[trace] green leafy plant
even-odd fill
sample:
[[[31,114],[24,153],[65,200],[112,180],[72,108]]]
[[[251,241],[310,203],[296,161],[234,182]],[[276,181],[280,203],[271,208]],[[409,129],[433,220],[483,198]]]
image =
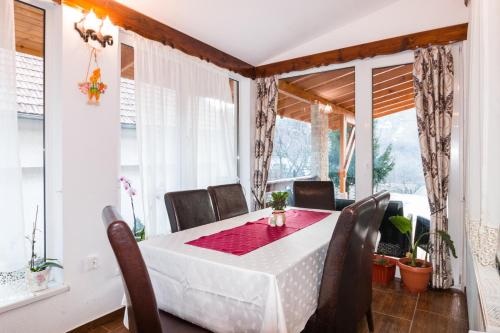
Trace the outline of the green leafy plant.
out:
[[[454,258],[457,258],[456,251],[454,244],[449,234],[443,230],[439,230],[435,232],[427,232],[423,233],[412,243],[412,221],[404,216],[393,216],[388,219],[398,230],[398,231],[407,236],[411,244],[410,251],[406,256],[410,259],[409,266],[416,267],[418,266],[417,259],[417,249],[424,236],[437,235],[445,244],[449,253],[450,251]],[[427,266],[428,253],[433,250],[430,247],[430,242],[427,243],[425,258],[424,261],[424,267]]]
[[[288,196],[288,192],[274,192],[272,193],[271,194],[271,200],[269,204],[273,209],[274,210],[283,210],[286,208],[287,204]]]
[[[383,255],[382,257],[378,257],[372,261],[375,263],[375,264],[383,266],[387,266],[389,263],[389,262]]]
[[[50,258],[40,257],[36,254],[35,248],[36,240],[36,232],[40,230],[37,228],[38,206],[37,204],[35,218],[33,225],[32,233],[31,238],[28,236],[25,237],[30,241],[31,249],[31,257],[29,263],[29,268],[31,272],[40,272],[50,267],[64,268],[59,264],[57,259]]]
[[[382,266],[393,266],[394,264],[392,261],[386,258],[385,254],[381,253],[382,254],[375,256],[377,257],[373,259],[373,263]]]

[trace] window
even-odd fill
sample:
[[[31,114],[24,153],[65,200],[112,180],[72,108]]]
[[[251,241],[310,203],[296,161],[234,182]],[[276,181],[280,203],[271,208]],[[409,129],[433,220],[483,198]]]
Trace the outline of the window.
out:
[[[121,44],[121,67],[120,90],[120,112],[121,134],[121,172],[120,176],[126,177],[140,196],[141,189],[141,181],[139,169],[139,155],[136,126],[135,107],[134,64],[134,52],[133,48],[125,44]],[[121,190],[121,212],[124,219],[131,225],[134,221],[132,207],[130,198],[125,191]],[[140,218],[143,216],[142,200],[134,200],[134,205],[135,215]]]
[[[419,146],[412,76],[413,64],[402,65],[373,69],[373,155],[373,191],[388,190],[391,194],[391,200],[402,201],[405,215],[411,214],[415,221],[418,216],[428,219],[430,215],[426,191]]]
[[[276,124],[275,135],[269,175],[269,180],[275,180],[302,177],[311,175],[310,163],[311,153],[311,124],[307,122],[302,121],[285,117],[277,117]]]
[[[278,112],[269,177],[271,186],[268,190],[272,191],[289,189],[294,178],[305,178],[314,179],[318,177],[332,180],[335,185],[336,197],[353,199],[355,195],[355,125],[354,121],[355,105],[355,71],[353,67],[330,71],[310,74],[280,80],[280,90],[278,98]]]
[[[136,217],[143,219],[144,211],[142,203],[142,189],[140,169],[139,149],[136,126],[134,73],[134,48],[121,43],[121,66],[120,99],[121,137],[121,175],[129,180],[137,194],[134,204],[133,212],[130,198],[125,191],[121,190],[121,214],[131,226],[134,220],[134,212]],[[239,88],[238,81],[230,79],[229,83],[233,100],[233,105],[227,105],[213,108],[223,102],[208,98],[199,98],[200,114],[196,121],[198,133],[205,133],[204,137],[210,140],[199,143],[197,155],[200,162],[200,166],[196,176],[192,183],[213,185],[206,179],[210,179],[207,170],[218,168],[219,162],[206,146],[219,147],[225,147],[228,136],[233,137],[237,148],[238,132],[238,102]],[[237,175],[237,150],[234,156],[234,165],[236,170],[225,170],[225,176],[232,174]],[[173,107],[171,114],[171,124],[181,120]],[[223,177],[217,180],[221,183],[234,182],[234,178]],[[176,126],[172,126],[171,136],[176,136]],[[173,100],[171,104],[175,106],[175,94],[173,90],[171,96]],[[175,159],[171,159],[172,164],[178,163]],[[214,108],[221,112],[213,112]],[[171,183],[167,187],[175,187]]]
[[[24,226],[16,230],[31,237],[31,232],[35,218],[37,219],[37,225],[35,249],[36,254],[41,257],[45,257],[45,196],[44,143],[44,38],[45,10],[18,1],[14,1],[14,10],[15,39],[16,49],[16,92],[19,156],[22,178],[22,198]],[[0,272],[0,305],[20,298],[28,294],[24,278],[24,268],[18,271]],[[27,264],[31,251],[29,243],[26,239],[24,255]],[[17,252],[14,256],[18,256]]]

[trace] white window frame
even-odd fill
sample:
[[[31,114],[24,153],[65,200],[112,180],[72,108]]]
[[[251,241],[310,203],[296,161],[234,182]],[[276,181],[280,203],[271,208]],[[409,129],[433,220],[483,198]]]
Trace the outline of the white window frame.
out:
[[[414,63],[414,51],[405,51],[399,53],[366,59],[357,60],[341,64],[337,64],[301,71],[292,72],[280,75],[280,79],[303,75],[324,72],[351,67],[355,67],[355,101],[356,111],[355,115],[356,127],[356,143],[355,148],[356,164],[355,168],[356,186],[356,198],[360,199],[373,194],[373,145],[372,92],[372,69]],[[452,264],[454,283],[454,288],[464,289],[463,275],[465,258],[464,248],[463,199],[463,137],[464,133],[463,112],[463,101],[458,100],[464,96],[457,96],[454,113],[452,139],[452,150],[455,156],[452,156],[450,172],[449,215],[450,222],[449,227],[449,232],[455,243],[459,259],[452,259]],[[455,90],[460,91],[459,83],[463,81],[463,76],[455,80]],[[455,43],[452,51],[457,52],[462,45],[461,43]]]

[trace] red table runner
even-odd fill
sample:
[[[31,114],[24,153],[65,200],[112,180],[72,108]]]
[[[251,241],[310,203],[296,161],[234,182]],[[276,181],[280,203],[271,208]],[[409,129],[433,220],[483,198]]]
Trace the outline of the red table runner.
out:
[[[318,222],[330,215],[331,213],[320,212],[304,210],[290,210],[286,212],[286,225],[281,227],[272,227],[267,225],[268,218],[262,218],[253,222],[248,222],[244,225],[199,238],[185,243],[187,244],[236,255],[242,255],[264,246]]]

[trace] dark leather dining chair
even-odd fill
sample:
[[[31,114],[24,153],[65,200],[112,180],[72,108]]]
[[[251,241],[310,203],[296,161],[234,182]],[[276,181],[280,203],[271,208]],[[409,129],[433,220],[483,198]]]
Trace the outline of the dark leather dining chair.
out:
[[[195,190],[171,192],[166,193],[164,197],[165,203],[172,232],[180,231],[206,224],[211,223],[216,221],[215,214],[209,195],[207,190],[203,189]]]
[[[331,210],[335,210],[334,186],[332,181],[295,181],[293,184],[294,206],[304,208]]]
[[[210,186],[207,189],[210,195],[214,209],[217,221],[227,219],[245,214],[249,212],[247,204],[241,184],[226,184],[228,185]]]
[[[376,249],[375,249],[378,233],[390,199],[390,193],[387,191],[382,191],[370,196],[375,202],[376,208],[368,226],[368,231],[364,247],[362,258],[362,272],[359,276],[360,280],[358,284],[358,307],[364,310],[367,315],[367,322],[370,333],[374,331],[374,325],[371,307],[372,301],[372,295],[373,255]]]
[[[150,278],[144,261],[134,237],[129,227],[123,220],[113,206],[108,206],[103,209],[102,218],[107,232],[108,238],[119,265],[125,287],[125,292],[128,304],[127,309],[129,321],[129,330],[133,333],[193,333],[210,332],[202,328],[168,313],[158,309]]]
[[[372,197],[368,197],[344,209],[341,213],[331,239],[325,261],[318,301],[317,310],[309,320],[304,331],[308,333],[332,332],[343,333],[353,333],[357,331],[358,323],[366,317],[370,327],[370,331],[373,331],[373,321],[371,308],[366,308],[362,305],[366,304],[365,298],[370,297],[360,292],[359,285],[363,280],[363,274],[369,274],[367,270],[372,269],[365,266],[363,255],[369,229],[376,211],[376,202]]]
[[[379,230],[388,207],[390,199],[390,193],[384,190],[372,195],[375,201],[377,206],[376,215],[373,222],[370,227],[368,240],[371,251],[376,251],[375,247],[378,235]]]

